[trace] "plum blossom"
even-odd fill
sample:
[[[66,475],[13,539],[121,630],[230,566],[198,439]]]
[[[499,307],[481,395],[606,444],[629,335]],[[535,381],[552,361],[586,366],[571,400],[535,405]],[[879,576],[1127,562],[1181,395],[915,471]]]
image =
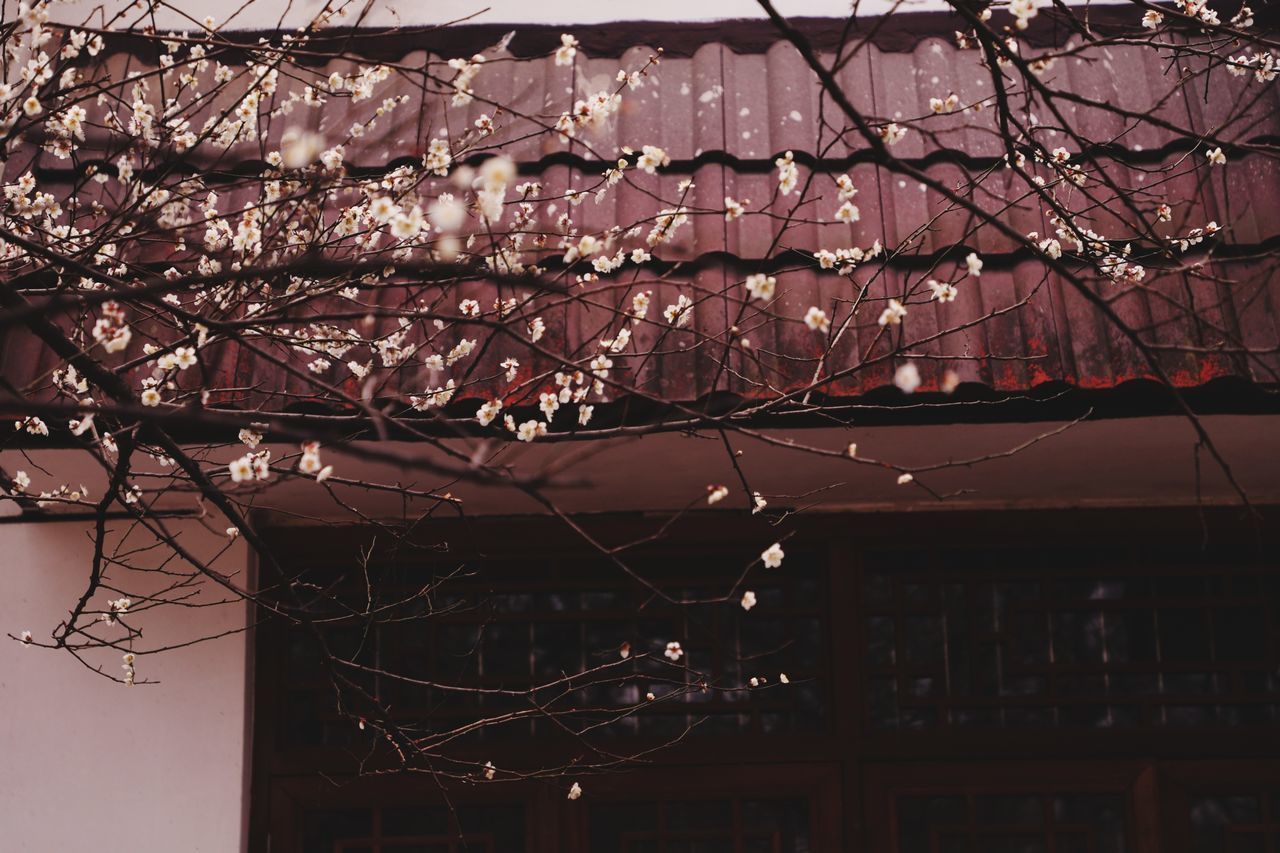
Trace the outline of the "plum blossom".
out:
[[[466,222],[467,210],[460,200],[454,199],[452,192],[442,192],[436,200],[426,207],[426,218],[438,232],[446,234],[451,233],[462,227],[462,223]]]
[[[932,298],[937,301],[942,303],[951,302],[955,299],[958,291],[953,284],[946,282],[939,282],[930,278],[926,283],[932,294]]]
[[[781,194],[785,196],[790,194],[795,188],[798,182],[799,172],[794,160],[793,152],[787,151],[783,156],[775,160],[775,164],[778,170],[778,184]]]
[[[559,409],[560,405],[558,394],[545,392],[540,395],[539,407],[548,423],[552,420],[555,412]]]
[[[785,556],[780,544],[775,542],[761,553],[760,557],[766,568],[776,568],[780,566]]]
[[[686,326],[692,318],[693,312],[693,303],[686,295],[679,294],[676,303],[667,306],[664,310],[664,317],[668,323],[678,328]]]
[[[901,126],[896,123],[890,123],[880,128],[878,132],[881,138],[886,144],[891,146],[901,141],[907,135],[907,128]]]
[[[880,326],[898,325],[907,314],[907,310],[904,304],[899,300],[891,298],[887,306],[882,312],[878,320]]]
[[[1015,18],[1015,27],[1019,30],[1023,30],[1027,29],[1030,19],[1036,16],[1037,12],[1036,0],[1010,0],[1009,11]]]
[[[849,201],[845,201],[836,211],[834,215],[835,220],[847,224],[851,224],[859,221],[860,217],[860,212],[858,207]]]
[[[496,399],[485,403],[478,410],[476,416],[477,421],[483,426],[488,426],[496,419],[500,412],[502,407],[502,402]]]
[[[561,45],[555,50],[555,64],[558,66],[572,66],[579,44],[578,40],[571,34],[566,33],[560,35]]]
[[[298,463],[298,472],[305,474],[316,474],[321,470],[322,466],[319,453],[320,447],[319,442],[313,441],[302,443],[302,455]]]
[[[940,98],[934,97],[930,98],[930,107],[932,112],[936,114],[943,114],[952,112],[960,102],[957,94],[951,93],[944,98]]]
[[[671,641],[666,644],[666,648],[664,654],[668,659],[674,662],[679,661],[684,654],[681,644],[677,641]]]
[[[804,317],[804,321],[806,325],[810,330],[819,332],[824,334],[828,332],[830,327],[830,322],[825,312],[816,306],[811,306]]]
[[[101,316],[95,323],[92,332],[95,341],[102,346],[105,352],[112,353],[123,351],[128,345],[132,336],[132,332],[126,322],[126,315],[124,309],[113,300],[103,303]]]
[[[839,197],[842,201],[846,201],[857,195],[858,191],[849,175],[842,174],[835,179],[838,190]]]
[[[768,301],[774,297],[777,281],[775,277],[762,273],[757,273],[747,277],[744,285],[751,299]]]
[[[232,481],[236,483],[244,482],[253,479],[253,469],[251,457],[247,455],[232,461],[228,467]]]
[[[547,427],[545,422],[533,420],[529,420],[519,425],[517,432],[517,439],[523,442],[532,442],[535,438],[547,435]]]
[[[649,174],[654,174],[657,168],[670,164],[670,158],[665,150],[656,146],[645,145],[642,149],[642,153],[637,162],[637,168]]]
[[[894,385],[905,394],[913,394],[922,383],[919,371],[914,362],[909,361],[896,368],[894,376]]]
[[[755,591],[748,590],[743,593],[741,600],[741,606],[744,611],[750,611],[757,603],[757,597]]]

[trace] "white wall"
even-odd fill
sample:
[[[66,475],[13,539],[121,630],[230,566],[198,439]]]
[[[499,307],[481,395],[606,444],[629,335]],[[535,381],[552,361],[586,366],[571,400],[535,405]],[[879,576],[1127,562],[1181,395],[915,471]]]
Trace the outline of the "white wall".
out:
[[[7,851],[112,851],[233,853],[242,849],[245,816],[246,638],[243,632],[205,644],[136,661],[138,678],[158,679],[160,684],[124,687],[88,671],[65,653],[26,647],[4,637],[0,645],[0,849]],[[0,524],[0,635],[28,630],[45,638],[82,592],[92,551],[86,523]],[[149,643],[167,643],[244,627],[247,609],[239,603],[195,610],[165,607],[135,617]],[[174,525],[194,554],[208,554],[227,542],[186,521]],[[239,542],[216,563],[225,571],[246,570],[246,548]],[[120,654],[103,655],[103,668],[120,673]],[[202,591],[201,599],[221,597],[211,589]]]

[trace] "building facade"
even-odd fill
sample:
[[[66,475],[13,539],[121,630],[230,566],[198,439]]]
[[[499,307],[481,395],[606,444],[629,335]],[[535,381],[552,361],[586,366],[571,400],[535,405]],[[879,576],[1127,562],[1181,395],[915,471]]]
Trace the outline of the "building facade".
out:
[[[479,482],[449,486],[466,511],[419,526],[423,502],[391,491],[361,493],[340,513],[308,482],[279,482],[251,513],[253,527],[298,585],[358,601],[373,577],[388,595],[423,599],[434,618],[377,627],[335,616],[312,637],[211,586],[145,626],[173,650],[144,658],[149,685],[126,691],[90,671],[119,665],[114,652],[77,661],[17,645],[3,651],[0,804],[8,849],[254,850],[276,853],[868,851],[872,853],[1278,853],[1280,846],[1280,425],[1276,242],[1280,220],[1276,95],[1218,69],[1203,78],[1220,97],[1194,98],[1124,37],[1090,44],[1060,22],[1034,21],[1025,43],[1060,54],[1044,76],[1077,96],[1065,121],[1097,145],[1092,165],[1134,187],[1153,176],[1150,201],[1172,206],[1162,238],[1214,221],[1230,227],[1191,260],[1148,269],[1145,284],[1094,302],[1004,232],[979,228],[932,186],[900,176],[848,130],[803,54],[767,20],[576,26],[577,56],[558,63],[562,25],[486,25],[352,33],[338,71],[377,62],[415,69],[491,50],[462,119],[468,127],[504,104],[512,116],[493,137],[524,179],[572,196],[610,166],[598,152],[659,145],[670,161],[577,214],[586,233],[640,218],[652,198],[686,197],[703,212],[645,262],[656,307],[691,289],[722,296],[748,275],[775,275],[782,322],[755,321],[727,297],[699,301],[696,329],[747,326],[754,343],[722,358],[677,329],[663,357],[618,364],[636,393],[597,403],[591,455],[572,469],[581,481],[553,487],[556,514],[526,492]],[[954,91],[973,104],[997,97],[976,51],[956,45],[957,15],[931,12],[854,20],[807,18],[796,24],[857,109],[891,122],[937,117],[894,152],[943,188],[986,179],[976,204],[1021,232],[1054,233],[1043,206],[1016,200],[993,110],[938,111],[930,101]],[[79,592],[96,517],[43,508],[30,498],[2,503],[0,627],[11,633],[57,623]],[[830,370],[812,407],[781,411],[770,402],[814,376],[813,331],[796,321],[808,306],[848,302],[855,278],[866,298],[888,299],[973,252],[983,264],[950,304],[912,304],[918,382],[904,394],[898,351],[873,313],[850,323]],[[570,737],[555,718],[503,717],[520,704],[508,694],[601,665],[658,638],[678,640],[695,677],[673,688],[668,667],[580,689],[601,724]],[[424,738],[486,717],[503,721],[456,736],[411,774],[318,669],[317,639],[358,668],[352,682]],[[413,118],[347,144],[349,167],[375,177],[449,132],[450,113],[406,71],[381,96],[412,100]],[[188,549],[270,599],[275,570],[188,494],[158,508]],[[255,413],[268,390],[293,400],[284,417],[329,417],[305,382],[230,344],[215,353],[208,379]],[[571,142],[529,133],[530,117],[557,114],[660,54],[660,63],[614,118]],[[66,436],[40,441],[21,434],[0,449],[0,469],[101,488],[103,476]],[[808,181],[848,175],[859,189],[854,221],[785,211],[776,171],[784,158]],[[768,511],[706,504],[705,489],[736,477],[708,419],[760,406],[734,444],[743,481],[767,483]],[[0,338],[7,387],[39,390],[63,357],[19,328]],[[598,339],[616,307],[582,304],[547,312],[549,335],[574,353]],[[377,441],[368,422],[359,442],[439,461],[475,453],[483,434]],[[869,277],[840,278],[814,260],[824,249],[901,247]],[[754,553],[782,541],[786,568],[752,575],[753,608],[718,599]],[[547,471],[583,442],[509,443],[513,471]],[[125,517],[110,518],[112,546],[154,558],[159,585],[168,553]],[[1215,172],[1185,137],[1229,132],[1232,168]],[[789,453],[797,443],[895,460],[894,466],[835,468],[830,457]],[[372,484],[410,478],[385,457],[347,465],[343,477]],[[46,185],[75,180],[39,153],[5,165],[5,182],[34,167]],[[1090,219],[1100,232],[1123,221],[1121,193],[1105,194]],[[379,400],[420,392],[421,374],[397,373],[378,389]],[[322,133],[352,121],[338,100],[307,118]],[[466,285],[485,304],[507,292],[500,278]],[[1155,364],[1106,317],[1110,310],[1139,332]],[[645,581],[614,566],[608,549],[635,542],[626,559]],[[214,443],[199,428],[174,433],[188,449]],[[127,69],[139,56],[126,46],[101,59]],[[768,216],[726,218],[731,198]],[[375,299],[394,307],[407,291],[387,284]],[[461,395],[447,404],[468,413],[486,397]],[[1127,122],[1090,104],[1117,104],[1136,113]],[[928,471],[926,491],[897,470]]]

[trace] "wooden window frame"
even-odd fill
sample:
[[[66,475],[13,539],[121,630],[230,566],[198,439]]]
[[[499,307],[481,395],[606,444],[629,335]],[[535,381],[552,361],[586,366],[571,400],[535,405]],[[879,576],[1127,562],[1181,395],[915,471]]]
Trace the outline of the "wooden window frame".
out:
[[[912,731],[870,730],[859,712],[867,642],[859,619],[847,615],[861,613],[862,556],[867,550],[908,549],[923,529],[953,547],[1026,546],[1059,540],[1102,547],[1143,541],[1196,548],[1206,534],[1216,539],[1255,536],[1268,547],[1280,543],[1280,523],[1255,525],[1236,510],[1078,510],[793,517],[786,528],[825,555],[828,567],[829,731],[813,736],[760,738],[745,752],[740,743],[683,743],[676,754],[659,755],[652,770],[636,771],[672,782],[695,770],[709,778],[731,778],[735,774],[714,772],[749,761],[767,769],[788,766],[812,769],[828,784],[836,800],[842,849],[888,850],[875,845],[884,815],[870,804],[878,801],[876,769],[917,761],[914,767],[964,766],[974,780],[1000,779],[1011,762],[1035,758],[1087,776],[1105,766],[1140,775],[1169,762],[1212,761],[1228,767],[1263,757],[1280,763],[1280,740],[1271,731],[1186,729],[1127,731],[1053,729]],[[295,800],[315,788],[304,780],[322,768],[318,755],[281,761],[272,742],[273,697],[269,689],[254,692],[255,710],[251,849],[261,849],[285,802],[273,804],[273,785]],[[518,518],[440,525],[418,539],[425,544],[446,539],[453,554],[464,557],[483,551],[498,557],[519,556],[530,541],[563,555],[590,552],[551,519]],[[266,535],[296,560],[333,563],[336,554],[376,544],[372,532],[353,527],[320,529],[269,528]],[[744,549],[744,528],[752,530],[751,548],[759,536],[740,519],[704,515],[668,529],[663,548]],[[661,520],[619,516],[590,519],[592,535],[611,544],[635,538],[660,524]],[[269,626],[259,629],[254,648],[259,683],[270,685]],[[603,786],[640,784],[642,777],[630,775]],[[1263,508],[1266,519],[1280,520],[1276,508]],[[1152,819],[1168,825],[1168,815]]]

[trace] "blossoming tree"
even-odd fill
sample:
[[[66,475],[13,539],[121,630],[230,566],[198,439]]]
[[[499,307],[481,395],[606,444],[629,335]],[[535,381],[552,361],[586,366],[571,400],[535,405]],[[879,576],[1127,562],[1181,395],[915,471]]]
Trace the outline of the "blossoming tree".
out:
[[[651,704],[789,680],[783,673],[752,675],[751,684],[717,682],[670,636],[635,637],[597,665],[509,693],[522,707],[427,733],[404,724],[368,681],[372,665],[329,644],[327,627],[431,620],[452,576],[390,595],[365,565],[357,598],[313,580],[265,541],[255,516],[284,485],[304,486],[330,501],[329,515],[374,525],[389,538],[468,511],[458,494],[471,484],[520,492],[602,553],[613,568],[672,603],[693,604],[649,578],[627,549],[596,544],[548,491],[587,462],[528,470],[508,461],[520,444],[583,445],[659,432],[688,431],[715,437],[696,452],[724,455],[727,477],[688,497],[687,510],[734,508],[761,533],[715,601],[748,612],[758,603],[751,578],[788,569],[769,482],[755,482],[736,461],[746,439],[876,472],[945,501],[930,475],[980,458],[922,467],[770,432],[770,420],[802,414],[842,422],[848,390],[878,375],[923,406],[945,406],[960,383],[1001,362],[1032,374],[1043,352],[970,352],[966,338],[1062,291],[1085,303],[1146,376],[1164,384],[1197,433],[1199,449],[1235,483],[1210,434],[1182,399],[1176,374],[1210,349],[1276,379],[1259,349],[1214,308],[1224,289],[1239,294],[1277,274],[1275,249],[1263,247],[1244,263],[1216,254],[1232,215],[1213,193],[1241,157],[1275,158],[1274,142],[1255,139],[1274,119],[1274,43],[1245,6],[1226,17],[1202,0],[1159,6],[1137,1],[1103,25],[1076,9],[1028,1],[953,4],[966,90],[938,78],[924,111],[911,104],[870,107],[845,72],[870,49],[854,18],[833,50],[760,3],[809,76],[819,114],[807,150],[780,150],[754,198],[701,183],[654,138],[626,136],[620,119],[639,98],[668,97],[661,50],[592,78],[562,106],[484,88],[520,32],[472,56],[364,62],[344,40],[368,8],[332,0],[306,27],[248,38],[209,17],[160,33],[150,23],[162,0],[141,1],[114,16],[67,23],[54,2],[24,3],[1,24],[0,330],[39,349],[45,361],[28,376],[7,363],[1,396],[14,448],[61,440],[103,472],[95,486],[52,481],[33,467],[4,471],[4,499],[31,510],[80,511],[93,521],[95,550],[80,597],[56,626],[12,626],[14,641],[71,654],[124,685],[146,684],[146,656],[165,651],[165,637],[144,636],[148,609],[182,606],[201,587],[314,639],[340,713],[416,768],[467,729],[546,717],[579,734]],[[256,550],[262,575],[253,585],[190,553],[164,522],[176,494],[197,503],[206,524]],[[1136,52],[1163,82],[1145,101],[1099,103],[1080,93],[1071,76],[1106,62],[1110,51]],[[752,230],[762,260],[706,276],[674,259],[698,231]],[[1140,294],[1167,323],[1208,327],[1212,347],[1152,335],[1125,307]],[[918,222],[866,206],[881,184],[934,202]],[[549,77],[586,67],[586,47],[566,32],[536,67]],[[167,553],[162,584],[154,584],[153,557],[111,539],[119,527],[147,531]],[[590,686],[663,683],[607,709],[583,699]],[[1014,292],[984,292],[993,254],[1019,261]],[[1150,131],[1164,139],[1157,156],[1117,165],[1116,150]],[[367,516],[360,497],[391,494],[407,508],[396,524]],[[459,760],[435,770],[472,779],[505,778],[504,768]],[[944,180],[926,163],[960,152],[961,177]],[[1204,119],[1195,127],[1170,115],[1169,103],[1188,101]],[[1068,36],[1048,45],[1027,36],[1049,20]],[[673,378],[697,373],[699,395],[680,394]],[[96,664],[104,650],[123,657],[120,672]],[[413,683],[413,674],[378,669],[378,678]],[[409,476],[373,479],[379,465]],[[446,690],[481,690],[461,679]]]

